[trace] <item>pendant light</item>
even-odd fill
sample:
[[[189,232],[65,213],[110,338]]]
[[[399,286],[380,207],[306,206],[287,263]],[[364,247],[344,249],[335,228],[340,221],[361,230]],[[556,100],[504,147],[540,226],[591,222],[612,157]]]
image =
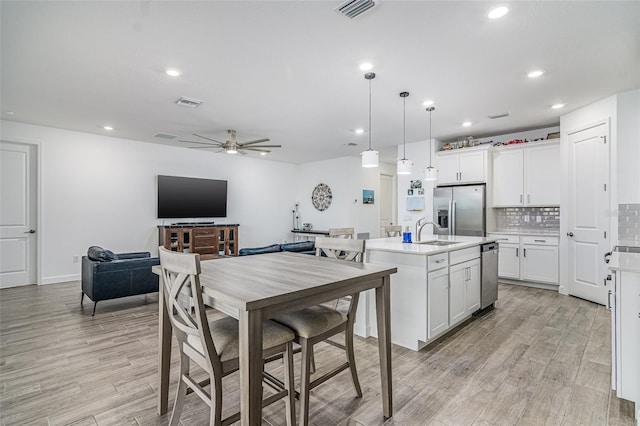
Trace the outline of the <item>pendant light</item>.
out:
[[[413,163],[406,158],[406,99],[409,95],[409,92],[404,91],[399,94],[402,99],[403,97],[403,158],[397,161],[397,174],[401,175],[412,174],[412,169]]]
[[[426,108],[429,113],[429,166],[425,169],[425,173],[424,180],[427,181],[435,181],[437,178],[437,169],[432,166],[432,144],[431,131],[432,127],[431,122],[431,115],[433,110],[435,110],[435,107],[431,106]]]
[[[362,159],[362,167],[369,168],[374,167],[378,167],[378,161],[379,153],[371,148],[371,80],[376,77],[374,72],[364,74],[365,79],[369,80],[369,133],[368,131],[369,145],[368,150],[366,150],[361,153]]]

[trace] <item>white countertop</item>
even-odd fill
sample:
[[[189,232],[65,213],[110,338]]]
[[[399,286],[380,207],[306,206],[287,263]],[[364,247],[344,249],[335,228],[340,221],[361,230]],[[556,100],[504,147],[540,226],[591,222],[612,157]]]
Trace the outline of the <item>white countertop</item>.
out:
[[[367,240],[366,245],[366,250],[375,250],[393,252],[399,252],[411,254],[428,255],[451,251],[475,246],[481,244],[495,242],[496,238],[488,237],[447,236],[437,236],[433,235],[429,236],[423,235],[422,241],[429,241],[438,240],[455,242],[455,244],[445,245],[444,246],[413,243],[402,243],[402,237],[396,237],[373,239]]]
[[[612,270],[616,270],[624,272],[633,272],[640,273],[640,253],[633,253],[613,251],[611,255],[610,260],[607,267]],[[636,241],[631,241],[619,240],[617,246],[635,247],[639,247],[639,243]]]

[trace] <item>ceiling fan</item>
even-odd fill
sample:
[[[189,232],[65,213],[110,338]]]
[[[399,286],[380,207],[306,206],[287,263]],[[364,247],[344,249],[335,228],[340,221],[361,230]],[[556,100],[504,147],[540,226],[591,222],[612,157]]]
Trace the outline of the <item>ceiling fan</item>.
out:
[[[182,140],[180,142],[203,145],[207,146],[191,146],[187,148],[196,149],[218,149],[217,153],[224,151],[229,154],[241,153],[243,155],[247,155],[242,151],[255,151],[264,154],[271,152],[270,150],[264,148],[281,148],[281,145],[256,145],[261,143],[270,141],[270,138],[263,138],[251,141],[241,143],[236,140],[236,130],[227,130],[229,138],[226,142],[222,142],[197,134],[192,134],[195,136],[209,141],[211,142],[201,142]]]

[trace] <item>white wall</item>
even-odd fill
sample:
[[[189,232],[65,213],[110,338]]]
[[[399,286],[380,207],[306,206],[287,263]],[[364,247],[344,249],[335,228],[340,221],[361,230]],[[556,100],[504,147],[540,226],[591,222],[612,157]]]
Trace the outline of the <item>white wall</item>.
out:
[[[442,144],[433,138],[431,145],[427,139],[406,144],[406,158],[410,160],[414,163],[412,174],[408,175],[398,175],[397,180],[398,212],[398,222],[405,230],[408,225],[412,234],[415,234],[415,224],[421,217],[427,217],[429,221],[433,221],[433,189],[436,185],[435,181],[423,181],[425,208],[423,211],[407,211],[407,192],[410,187],[410,181],[415,180],[422,180],[424,176],[424,171],[429,164],[429,152],[431,148],[431,163],[433,167],[437,167],[437,160],[435,156],[436,147]],[[432,232],[432,226],[427,226],[423,231],[423,236]],[[398,155],[401,159],[403,155],[403,145],[398,145]],[[414,240],[417,237],[413,235]]]
[[[380,195],[379,173],[395,174],[395,170],[388,165],[382,164],[377,168],[362,168],[360,157],[344,157],[336,159],[301,164],[297,181],[297,197],[289,203],[293,205],[297,199],[299,205],[300,223],[312,223],[313,229],[324,230],[339,227],[354,227],[357,233],[369,233],[371,238],[377,238],[379,234],[379,204],[375,202],[375,198]],[[333,198],[331,206],[326,211],[319,211],[314,208],[311,199],[312,190],[320,183],[326,183],[331,189]],[[362,204],[362,189],[374,190],[374,199],[374,204]]]
[[[618,204],[640,203],[640,90],[625,92],[617,95],[617,112],[618,132],[617,149],[618,153],[617,158]]]
[[[220,223],[240,223],[239,242],[240,247],[264,245],[290,238],[291,219],[289,207],[295,198],[299,166],[260,159],[244,158],[201,151],[11,122],[1,121],[1,138],[6,141],[39,143],[40,152],[39,177],[39,224],[38,229],[39,261],[38,282],[42,284],[80,279],[80,264],[72,262],[73,256],[82,256],[90,245],[100,245],[116,252],[143,251],[157,252],[158,238],[157,225],[162,224],[156,215],[156,175],[161,174],[228,180],[228,218],[215,220]]]

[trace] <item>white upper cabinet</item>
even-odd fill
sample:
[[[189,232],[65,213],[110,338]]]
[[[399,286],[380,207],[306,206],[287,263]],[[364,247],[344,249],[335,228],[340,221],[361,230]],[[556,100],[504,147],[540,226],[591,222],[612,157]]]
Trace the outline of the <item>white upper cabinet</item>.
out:
[[[493,207],[530,206],[555,206],[560,204],[560,146],[558,141],[549,143],[539,143],[526,146],[500,148],[493,151]]]
[[[561,166],[560,159],[561,155],[559,142],[547,145],[526,147],[525,152],[525,195],[526,193],[525,205],[530,206],[555,206],[560,204],[561,172]]]
[[[451,151],[441,151],[436,153],[438,170],[437,181],[437,185],[451,185],[473,183],[481,183],[486,182],[487,170],[487,148],[467,148],[467,149]]]
[[[497,150],[493,152],[493,206],[505,206],[522,205],[523,201],[523,188],[524,182],[523,163],[524,153],[523,149],[512,149],[506,150]]]

